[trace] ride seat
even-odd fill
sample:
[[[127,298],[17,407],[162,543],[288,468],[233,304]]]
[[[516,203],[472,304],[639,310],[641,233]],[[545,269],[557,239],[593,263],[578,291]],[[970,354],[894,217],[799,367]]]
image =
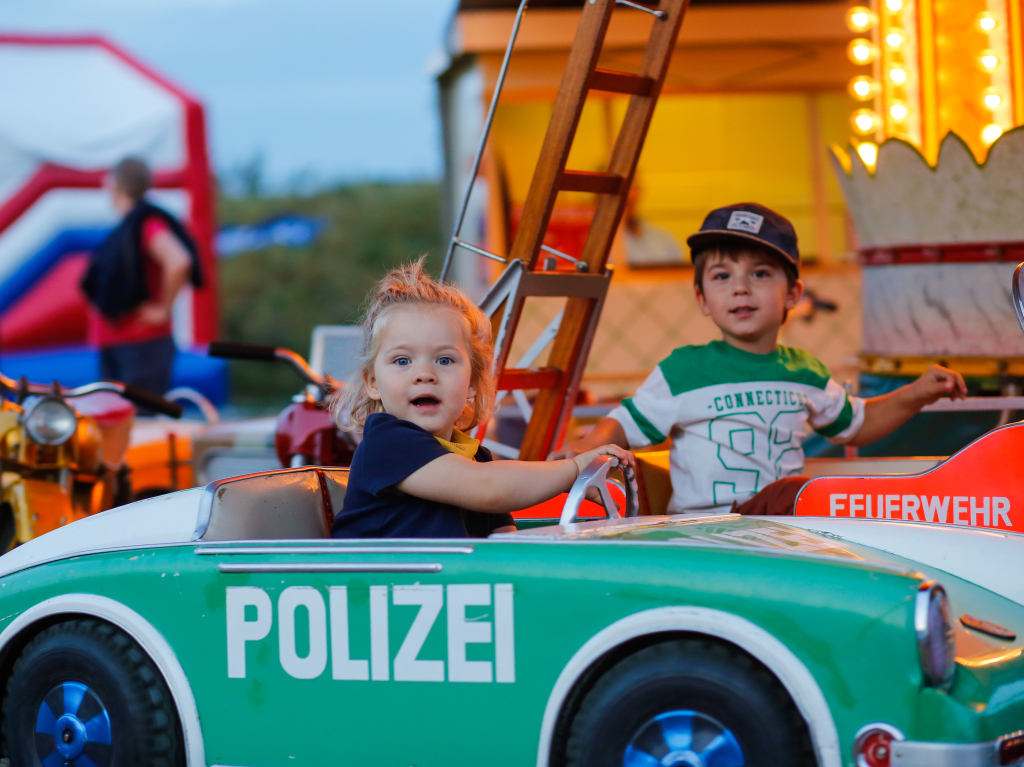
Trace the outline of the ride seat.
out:
[[[633,453],[636,460],[639,497],[640,516],[666,514],[672,491],[668,450]]]
[[[292,540],[329,538],[335,510],[341,508],[348,482],[348,469],[308,467],[266,472],[214,481],[208,485],[201,500],[199,514],[193,540],[212,541],[251,540]]]

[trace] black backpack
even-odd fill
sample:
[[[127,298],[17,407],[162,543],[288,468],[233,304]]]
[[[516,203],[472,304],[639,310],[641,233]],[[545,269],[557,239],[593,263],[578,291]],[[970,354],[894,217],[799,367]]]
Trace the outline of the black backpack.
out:
[[[161,220],[181,242],[191,257],[191,284],[196,287],[203,285],[198,249],[194,239],[182,224],[166,211],[143,200],[136,204],[123,220],[93,252],[81,284],[84,293],[101,314],[111,320],[115,320],[133,311],[150,298],[146,278],[142,240],[143,223],[152,216]]]

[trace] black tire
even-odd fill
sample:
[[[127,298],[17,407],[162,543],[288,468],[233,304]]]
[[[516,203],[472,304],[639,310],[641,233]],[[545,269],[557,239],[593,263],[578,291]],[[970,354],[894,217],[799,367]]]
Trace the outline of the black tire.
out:
[[[692,735],[691,752],[720,749],[712,763],[736,767],[809,767],[816,764],[806,725],[783,688],[769,671],[745,654],[724,644],[698,639],[684,639],[653,645],[630,655],[601,676],[584,698],[570,728],[566,754],[568,767],[630,767],[634,764],[661,762],[669,752],[679,752],[672,764],[689,765],[682,753],[688,727]],[[647,763],[640,753],[655,757]]]
[[[98,767],[180,767],[185,764],[180,726],[171,696],[158,669],[136,642],[119,630],[98,620],[72,620],[49,627],[28,643],[13,667],[4,699],[2,732],[5,757],[20,767],[40,767],[47,757],[57,764],[72,765],[81,754]],[[60,747],[66,750],[58,760],[51,755]]]

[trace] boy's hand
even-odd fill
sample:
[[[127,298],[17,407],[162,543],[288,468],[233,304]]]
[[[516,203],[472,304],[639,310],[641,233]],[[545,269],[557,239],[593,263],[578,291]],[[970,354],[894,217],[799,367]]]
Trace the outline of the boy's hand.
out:
[[[570,458],[575,462],[577,470],[577,478],[586,467],[598,457],[602,455],[609,455],[618,458],[623,465],[628,466],[635,466],[635,461],[634,456],[628,451],[616,445],[609,444],[584,452],[580,453]]]
[[[909,391],[918,403],[918,408],[934,403],[943,396],[947,396],[954,400],[967,398],[967,389],[964,379],[959,373],[935,364],[919,378],[908,386]]]

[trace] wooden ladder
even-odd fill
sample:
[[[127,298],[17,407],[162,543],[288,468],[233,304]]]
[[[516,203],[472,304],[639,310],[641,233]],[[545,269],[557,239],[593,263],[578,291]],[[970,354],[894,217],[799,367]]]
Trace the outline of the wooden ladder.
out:
[[[584,0],[581,18],[507,263],[507,268],[480,305],[492,318],[498,391],[512,391],[529,422],[517,456],[524,460],[541,460],[561,443],[576,397],[612,273],[606,262],[623,213],[629,189],[679,33],[688,0],[660,0],[657,9],[622,0]],[[605,173],[569,170],[565,167],[589,90],[620,93],[631,97]],[[596,69],[613,11],[618,3],[655,16],[639,73],[635,74]],[[598,195],[595,212],[579,259],[547,247],[543,243],[557,195],[561,192],[589,192]],[[567,298],[565,307],[514,368],[508,360],[526,298],[541,296]],[[539,369],[529,367],[550,341],[554,340],[546,367]],[[458,240],[458,226],[449,253],[457,245],[492,258],[496,257]],[[539,391],[531,409],[522,390]],[[556,269],[558,259],[571,263],[570,269]]]

